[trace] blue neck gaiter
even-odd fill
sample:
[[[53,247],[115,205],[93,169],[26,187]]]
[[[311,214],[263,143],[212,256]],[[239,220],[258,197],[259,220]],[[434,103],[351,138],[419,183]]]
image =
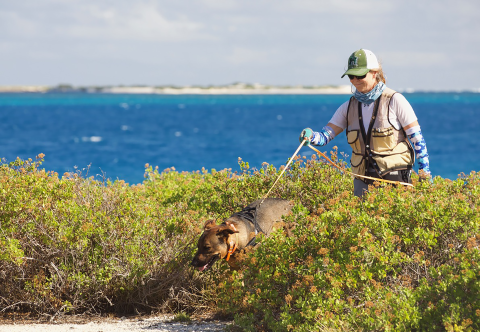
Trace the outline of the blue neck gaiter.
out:
[[[380,82],[370,91],[366,93],[362,93],[357,90],[355,91],[354,96],[358,101],[365,104],[369,104],[373,103],[376,99],[378,99],[383,92],[386,87],[384,83]]]

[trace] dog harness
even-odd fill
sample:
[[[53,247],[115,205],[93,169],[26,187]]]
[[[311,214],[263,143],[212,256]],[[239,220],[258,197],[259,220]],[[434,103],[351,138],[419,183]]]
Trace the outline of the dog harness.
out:
[[[264,233],[260,226],[259,225],[256,219],[256,215],[257,207],[251,207],[249,208],[245,208],[241,211],[237,213],[233,214],[248,220],[254,225],[255,231],[255,236],[247,243],[246,247],[251,246],[255,246],[256,236],[259,233]]]
[[[249,221],[254,225],[255,231],[255,236],[247,243],[246,247],[251,246],[255,246],[256,235],[260,232],[264,233],[263,231],[256,221],[256,207],[252,207],[250,208],[245,208],[239,212],[233,214],[232,216],[236,216],[245,219]],[[234,253],[237,248],[237,242],[232,239],[228,241],[227,246],[228,250],[225,259],[227,261],[229,261],[231,255]],[[237,231],[233,223],[228,225]]]

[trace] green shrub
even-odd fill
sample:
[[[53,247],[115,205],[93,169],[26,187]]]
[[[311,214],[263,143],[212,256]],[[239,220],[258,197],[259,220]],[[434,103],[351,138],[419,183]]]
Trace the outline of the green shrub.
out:
[[[188,314],[181,312],[182,313],[178,313],[172,320],[172,322],[190,323],[192,322],[191,318]]]
[[[389,186],[372,188],[362,201],[352,195],[352,179],[313,155],[311,160],[298,156],[268,196],[292,200],[296,204],[293,213],[286,218],[293,234],[278,231],[267,238],[260,236],[256,249],[244,255],[243,266],[239,271],[231,271],[223,261],[205,273],[200,273],[189,266],[196,248],[196,242],[206,220],[213,218],[220,221],[267,193],[282,170],[265,163],[260,169],[253,169],[239,158],[240,171],[222,170],[177,172],[174,168],[161,171],[146,164],[144,184],[130,185],[122,181],[97,180],[79,172],[60,175],[40,169],[43,155],[36,160],[20,160],[0,165],[0,309],[2,313],[20,311],[53,316],[65,313],[98,313],[173,312],[184,316],[213,312],[233,316],[236,323],[231,329],[251,331],[374,330],[402,331],[421,330],[480,330],[479,248],[480,244],[479,213],[480,177],[475,171],[454,181],[436,177],[433,185],[414,179],[414,189]],[[330,157],[345,168],[345,164],[333,150]]]
[[[3,312],[10,310],[23,310],[38,314],[56,314],[64,312],[86,313],[113,312],[125,313],[156,310],[173,311],[180,308],[192,311],[200,304],[209,301],[200,296],[205,277],[186,267],[191,259],[195,239],[198,233],[197,220],[207,219],[205,210],[190,210],[184,197],[176,202],[173,198],[180,179],[182,190],[189,194],[196,184],[196,176],[190,181],[188,176],[170,172],[164,173],[161,183],[146,181],[144,185],[130,186],[122,181],[103,183],[76,173],[66,173],[60,180],[56,173],[43,171],[37,167],[41,162],[41,155],[36,163],[18,160],[0,167],[0,220],[1,226],[0,285],[0,299]]]
[[[475,172],[466,178],[453,181],[436,178],[434,185],[416,182],[414,190],[389,186],[372,190],[362,202],[347,191],[324,201],[321,207],[314,205],[315,198],[297,206],[294,214],[288,217],[289,222],[297,225],[291,238],[281,231],[265,239],[255,251],[245,258],[243,269],[226,278],[219,278],[220,304],[224,312],[252,318],[247,320],[237,318],[237,324],[255,324],[258,330],[280,331],[345,330],[385,330],[396,331],[427,330],[480,330],[479,249],[480,245],[479,210],[480,177]],[[303,181],[302,175],[297,179]]]

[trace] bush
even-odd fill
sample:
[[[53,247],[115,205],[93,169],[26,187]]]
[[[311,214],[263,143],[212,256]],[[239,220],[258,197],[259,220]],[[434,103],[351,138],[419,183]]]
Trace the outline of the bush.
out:
[[[222,261],[206,274],[189,267],[203,223],[212,217],[221,220],[266,194],[282,170],[265,163],[260,169],[251,169],[246,161],[239,160],[240,172],[233,172],[229,169],[178,173],[174,168],[161,171],[146,164],[144,184],[132,185],[84,176],[81,172],[59,175],[39,168],[44,157],[40,155],[35,162],[21,160],[0,164],[0,300],[2,313],[21,311],[53,317],[66,313],[103,313],[170,312],[185,315],[214,312],[235,317],[236,328],[243,330],[283,331],[342,330],[480,330],[479,247],[480,243],[479,214],[480,176],[473,172],[454,181],[437,177],[434,184],[414,181],[414,189],[390,186],[374,188],[361,200],[352,195],[352,180],[321,160],[298,156],[268,196],[292,200],[296,205],[287,222],[294,226],[292,237],[279,231],[266,238],[261,237],[255,250],[245,254],[241,270],[231,272]],[[342,166],[346,166],[333,150],[330,157]]]
[[[121,314],[157,310],[174,311],[180,308],[194,311],[209,301],[200,295],[206,278],[187,268],[197,233],[197,220],[205,219],[207,211],[190,209],[184,200],[175,201],[176,187],[187,193],[200,181],[198,177],[169,172],[148,181],[144,185],[130,186],[122,181],[102,183],[91,178],[83,178],[80,173],[66,174],[60,180],[57,174],[38,169],[42,159],[36,162],[19,160],[0,166],[0,219],[2,231],[0,265],[0,300],[4,311],[19,310],[40,314],[117,312]]]
[[[479,251],[480,245],[479,210],[480,176],[474,172],[470,176],[453,181],[437,178],[434,185],[415,183],[415,190],[399,187],[373,188],[363,201],[353,196],[351,191],[342,192],[332,198],[324,200],[321,207],[314,205],[315,197],[310,200],[312,204],[297,205],[288,221],[297,225],[293,237],[287,237],[285,233],[279,232],[263,240],[261,245],[244,260],[244,268],[225,279],[220,278],[217,285],[221,288],[220,303],[224,311],[236,315],[238,325],[247,327],[254,324],[258,330],[278,331],[347,330],[431,331],[442,330],[480,330],[480,284]],[[299,174],[298,181],[304,181]]]

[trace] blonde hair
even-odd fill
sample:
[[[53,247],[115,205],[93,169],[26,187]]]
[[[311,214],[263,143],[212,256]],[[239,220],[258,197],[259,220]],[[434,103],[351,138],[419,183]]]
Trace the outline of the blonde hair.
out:
[[[370,71],[375,72],[376,72],[376,80],[377,84],[381,82],[384,82],[382,83],[386,84],[386,76],[383,71],[381,64],[379,62],[379,68],[370,70]]]

